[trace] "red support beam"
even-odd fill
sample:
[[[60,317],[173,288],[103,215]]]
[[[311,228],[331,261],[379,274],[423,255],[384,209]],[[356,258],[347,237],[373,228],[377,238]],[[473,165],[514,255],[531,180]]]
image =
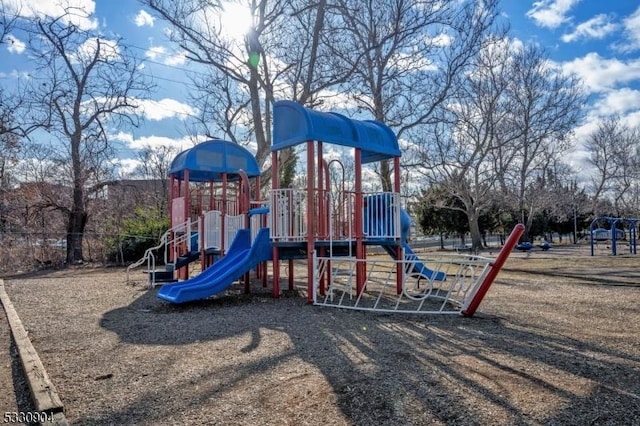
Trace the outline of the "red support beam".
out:
[[[462,307],[461,314],[470,318],[475,312],[491,286],[500,270],[513,250],[525,229],[524,225],[520,223],[515,226],[507,240],[495,260],[491,265],[488,273],[476,292],[466,305]]]
[[[307,141],[307,210],[306,214],[307,234],[307,269],[308,275],[307,292],[308,296],[307,298],[309,303],[313,303],[313,273],[314,269],[313,260],[313,255],[315,244],[316,223],[317,221],[315,199],[314,195],[316,174],[315,167],[315,162],[314,141]]]
[[[356,245],[356,257],[357,261],[356,268],[356,289],[357,295],[360,295],[363,291],[366,278],[366,264],[362,261],[365,257],[363,238],[363,206],[362,179],[362,153],[360,148],[356,148],[354,153],[355,159],[355,202],[354,221]]]
[[[396,281],[397,293],[398,295],[402,293],[402,285],[404,278],[404,267],[402,262],[404,259],[404,250],[402,245],[401,236],[397,240],[398,244],[396,248],[397,248],[397,255],[396,257],[399,262],[396,265]],[[400,194],[401,187],[400,176],[400,157],[394,157],[394,193]],[[401,232],[401,229],[396,229],[395,232]],[[397,211],[398,215],[400,212],[398,209]]]
[[[273,276],[273,285],[272,292],[273,298],[279,298],[280,290],[279,284],[280,276],[280,272],[279,249],[276,245],[272,245],[272,254]],[[279,189],[278,158],[278,155],[276,151],[271,152],[271,172],[272,190]],[[275,206],[271,206],[272,214]],[[273,222],[270,226],[273,232]]]

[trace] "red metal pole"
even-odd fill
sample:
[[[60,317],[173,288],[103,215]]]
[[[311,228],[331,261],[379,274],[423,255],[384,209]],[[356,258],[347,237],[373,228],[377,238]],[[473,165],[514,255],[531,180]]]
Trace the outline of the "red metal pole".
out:
[[[185,193],[184,197],[185,219],[190,220],[191,216],[191,212],[190,210],[191,206],[190,193],[190,184],[189,180],[190,176],[188,168],[184,172],[184,189]],[[179,279],[188,279],[189,273],[188,264],[178,270],[178,275]],[[190,244],[190,234],[191,230],[186,228],[186,244]],[[183,254],[185,250],[190,250],[189,246],[185,247],[181,247],[181,251]]]
[[[222,173],[222,188],[221,223],[221,255],[226,254],[226,231],[225,233],[226,227],[227,201],[227,173]]]
[[[307,234],[307,257],[308,281],[307,290],[309,303],[313,303],[313,274],[314,270],[313,259],[313,254],[315,246],[316,218],[315,198],[314,196],[315,182],[314,141],[307,141],[307,210],[306,214]]]
[[[169,227],[172,228],[174,219],[173,214],[173,201],[176,196],[179,196],[179,187],[178,188],[178,194],[175,195],[176,189],[176,179],[174,174],[171,174],[169,180],[170,180],[169,201],[169,216],[170,221],[169,223]],[[173,240],[173,232],[172,230],[168,236],[170,244],[168,248],[169,250],[169,254],[168,258],[169,262],[173,262],[174,243]],[[167,248],[165,246],[165,251]]]
[[[355,159],[355,216],[354,221],[356,244],[356,258],[357,262],[356,267],[356,287],[357,295],[359,295],[363,292],[366,276],[366,265],[363,261],[365,257],[363,241],[363,219],[362,221],[363,207],[362,180],[362,154],[360,148],[356,148],[354,153]]]
[[[274,298],[279,298],[279,289],[280,269],[279,248],[273,243],[272,248],[273,281],[272,294]],[[279,189],[278,160],[278,156],[277,151],[273,151],[271,155],[271,172],[272,190],[276,190]],[[271,207],[272,218],[275,218],[276,213],[275,210],[276,206],[272,205]],[[274,197],[270,197],[272,201]]]
[[[316,216],[317,220],[317,234],[319,239],[325,239],[325,231],[324,220],[325,216],[324,187],[324,178],[323,155],[323,143],[319,140],[317,143],[317,173],[318,177],[317,186],[317,200],[318,204],[317,207],[318,211]]]
[[[397,238],[397,255],[396,257],[398,261],[396,264],[397,293],[398,295],[402,293],[402,285],[404,277],[404,269],[403,265],[404,257],[404,250],[402,245],[401,234],[401,229],[394,229],[396,233],[400,233],[400,238]],[[400,194],[401,185],[400,180],[400,157],[394,157],[394,193]],[[399,214],[400,210],[399,209],[395,211]],[[399,221],[394,222],[399,224]]]
[[[462,315],[470,317],[474,314],[496,277],[500,270],[503,266],[525,229],[524,225],[519,223],[514,228],[495,260],[490,267],[491,268],[484,280],[469,302],[461,311]]]

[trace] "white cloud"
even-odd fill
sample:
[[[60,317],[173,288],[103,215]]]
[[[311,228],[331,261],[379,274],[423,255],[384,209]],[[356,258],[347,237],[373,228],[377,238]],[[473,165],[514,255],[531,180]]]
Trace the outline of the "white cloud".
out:
[[[99,38],[90,38],[85,41],[78,49],[72,59],[80,62],[89,60],[94,57],[98,48],[100,48],[99,55],[102,60],[117,60],[120,56],[120,50],[117,42],[116,41]]]
[[[186,51],[182,51],[173,55],[167,56],[165,60],[164,59],[164,64],[172,66],[183,65],[186,61]]]
[[[7,38],[7,44],[8,42],[7,50],[11,53],[22,54],[26,48],[26,44],[12,35],[8,35]]]
[[[568,43],[581,39],[600,39],[617,30],[618,25],[612,22],[611,18],[605,14],[600,14],[576,26],[573,32],[562,35],[561,40]]]
[[[150,59],[156,61],[161,56],[166,55],[166,50],[164,47],[160,46],[154,46],[149,49],[145,52],[145,56]]]
[[[136,138],[132,135],[128,133],[121,132],[111,136],[111,140],[124,142],[130,149],[139,150],[148,147],[156,148],[161,147],[168,147],[175,148],[178,152],[191,147],[195,144],[194,143],[206,140],[206,137],[200,136],[194,138],[190,136],[186,136],[179,138],[171,138],[163,136],[159,136],[153,135]]]
[[[601,57],[598,53],[592,52],[583,57],[577,58],[572,61],[563,63],[560,66],[567,72],[573,73],[580,77],[585,83],[588,89],[592,92],[601,92],[616,88],[619,84],[628,84],[635,81],[640,80],[640,58],[627,60],[627,61],[615,58],[609,59]]]
[[[113,162],[119,167],[121,177],[128,178],[126,177],[134,176],[137,168],[141,165],[141,161],[136,159],[126,158],[122,159],[119,159]]]
[[[145,52],[145,56],[153,61],[160,62],[166,65],[175,66],[184,64],[186,61],[186,52],[184,51],[178,53],[172,54],[167,53],[167,49],[161,46],[154,46],[149,49]]]
[[[636,11],[623,20],[623,25],[625,32],[624,36],[625,40],[623,42],[613,45],[618,50],[624,52],[631,52],[640,49],[640,6]]]
[[[192,116],[198,113],[197,109],[173,99],[166,98],[159,100],[139,100],[138,105],[142,108],[142,113],[147,119],[157,121],[172,118],[179,118],[183,119],[187,116]]]
[[[442,33],[435,37],[434,37],[432,41],[433,45],[440,47],[447,47],[451,45],[453,41],[452,37],[444,33]]]
[[[93,16],[95,12],[95,0],[4,0],[4,5],[7,12],[15,14],[25,18],[44,17],[63,17],[62,21],[66,23],[72,23],[85,30],[98,28],[98,20]],[[71,10],[71,13],[66,13],[66,10]]]
[[[140,10],[138,14],[136,15],[135,20],[135,24],[139,27],[147,25],[148,26],[153,27],[154,25],[155,18],[145,11],[144,10]]]
[[[534,2],[532,8],[527,12],[527,16],[532,19],[533,19],[536,25],[549,28],[556,28],[570,20],[567,16],[567,14],[572,7],[582,0],[541,0]]]
[[[344,92],[328,90],[324,90],[318,94],[318,99],[322,101],[322,105],[317,109],[325,111],[332,111],[350,109],[357,109],[359,105],[348,93]]]
[[[594,109],[598,114],[600,116],[615,115],[615,114],[622,115],[633,111],[640,110],[640,91],[629,88],[623,88],[608,92],[600,99],[594,102]]]

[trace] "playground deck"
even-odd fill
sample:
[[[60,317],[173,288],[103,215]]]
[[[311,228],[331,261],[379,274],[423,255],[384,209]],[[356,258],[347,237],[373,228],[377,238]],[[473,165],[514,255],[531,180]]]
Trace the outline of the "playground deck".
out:
[[[385,314],[316,307],[306,304],[306,265],[300,261],[295,290],[276,300],[256,282],[252,295],[243,295],[241,286],[234,286],[226,296],[177,306],[162,302],[144,284],[134,287],[124,285],[123,269],[73,269],[5,279],[5,287],[65,405],[65,413],[71,424],[330,424],[334,425],[395,424],[640,424],[640,310],[637,306],[640,277],[637,256],[589,256],[587,246],[513,253],[474,317]]]

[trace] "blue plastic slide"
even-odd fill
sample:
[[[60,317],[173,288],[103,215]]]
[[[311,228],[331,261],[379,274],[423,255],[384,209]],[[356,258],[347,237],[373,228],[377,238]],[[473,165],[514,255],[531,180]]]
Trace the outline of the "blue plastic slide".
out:
[[[270,241],[268,228],[261,228],[252,245],[250,241],[250,234],[248,229],[239,230],[226,255],[212,266],[193,278],[177,283],[163,285],[156,296],[169,302],[178,304],[203,299],[218,294],[231,286],[234,282],[261,262],[272,260],[272,247]]]
[[[403,241],[403,248],[406,260],[415,260],[413,267],[411,272],[416,275],[422,276],[431,279],[439,281],[444,281],[446,278],[446,274],[442,271],[436,272],[425,266],[419,259],[415,253],[407,243]]]
[[[415,275],[424,277],[431,280],[444,281],[446,278],[446,273],[442,271],[437,272],[432,270],[423,264],[407,242],[411,224],[411,218],[407,211],[401,208],[401,214],[400,218],[401,226],[401,237],[405,260],[409,260],[414,261],[413,267],[411,273]],[[383,246],[388,253],[395,259],[397,255],[396,251],[390,246]]]

